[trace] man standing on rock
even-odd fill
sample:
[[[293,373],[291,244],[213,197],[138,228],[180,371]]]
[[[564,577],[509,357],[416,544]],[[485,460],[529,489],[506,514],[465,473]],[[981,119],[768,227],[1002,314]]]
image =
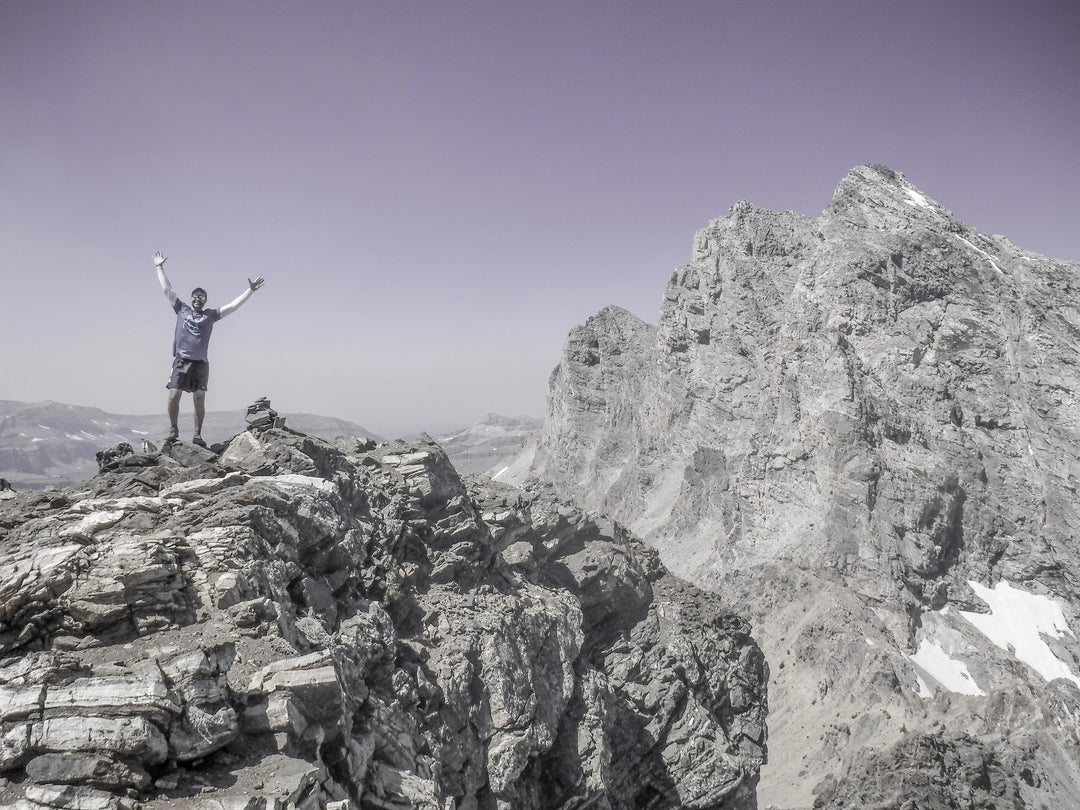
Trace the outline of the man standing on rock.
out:
[[[200,437],[205,413],[205,396],[209,376],[208,347],[214,323],[237,310],[264,282],[264,278],[249,279],[249,288],[234,300],[219,309],[205,308],[207,293],[202,287],[192,290],[190,306],[179,299],[164,271],[166,256],[159,250],[153,257],[159,282],[177,317],[174,336],[172,374],[167,386],[169,390],[168,411],[171,427],[165,443],[173,443],[179,438],[178,423],[180,400],[184,390],[193,393],[195,433],[191,442],[205,448],[207,443]]]

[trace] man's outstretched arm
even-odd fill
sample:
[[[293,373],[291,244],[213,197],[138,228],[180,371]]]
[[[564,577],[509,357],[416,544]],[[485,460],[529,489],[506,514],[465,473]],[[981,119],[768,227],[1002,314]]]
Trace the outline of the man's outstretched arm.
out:
[[[264,280],[261,276],[253,280],[249,278],[249,287],[239,296],[231,302],[220,308],[219,313],[222,318],[232,313],[241,305],[250,298],[252,294],[264,284]]]
[[[175,305],[178,297],[167,277],[164,271],[164,264],[168,259],[161,251],[157,251],[153,256],[153,260],[155,265],[159,282],[166,297],[171,305]]]

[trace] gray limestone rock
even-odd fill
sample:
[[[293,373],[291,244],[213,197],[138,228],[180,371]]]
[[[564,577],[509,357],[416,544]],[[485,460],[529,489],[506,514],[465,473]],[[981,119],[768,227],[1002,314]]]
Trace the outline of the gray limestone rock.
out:
[[[99,472],[118,467],[128,457],[135,453],[129,442],[121,442],[101,451],[96,454],[96,458],[99,468]]]
[[[1063,744],[1046,747],[1025,776],[1002,768],[984,791],[979,808],[1017,796],[1029,806],[1066,806],[1080,794],[1080,754],[1072,718],[1080,688],[1080,565],[1074,541],[1080,526],[1080,281],[1080,265],[1030,253],[999,236],[980,234],[886,166],[861,166],[841,180],[831,205],[815,219],[740,202],[695,235],[690,262],[671,275],[656,326],[609,307],[570,333],[551,383],[546,424],[526,454],[500,480],[542,479],[586,508],[612,515],[655,546],[671,569],[738,605],[750,617],[770,663],[770,763],[762,771],[761,800],[778,808],[810,807],[826,788],[851,806],[893,806],[889,785],[875,792],[865,763],[891,770],[917,740],[942,738],[940,723],[961,760],[980,746],[1019,760],[1031,736],[1068,728]]]
[[[131,766],[124,762],[99,753],[85,754],[67,752],[40,755],[29,761],[25,767],[26,777],[34,783],[58,785],[82,785],[117,790],[128,788],[139,790],[145,789],[150,783],[150,776],[143,768]]]
[[[274,427],[278,428],[284,427],[285,419],[279,416],[277,412],[271,408],[269,398],[263,397],[248,407],[245,419],[249,431],[258,432]]]
[[[232,440],[219,458],[194,447],[150,468],[112,468],[82,486],[51,493],[20,493],[0,505],[0,772],[0,806],[141,808],[562,807],[567,805],[750,808],[765,752],[766,668],[747,625],[718,600],[672,578],[651,551],[614,522],[581,512],[542,486],[523,493],[478,477],[462,481],[438,444],[331,443],[270,425]]]

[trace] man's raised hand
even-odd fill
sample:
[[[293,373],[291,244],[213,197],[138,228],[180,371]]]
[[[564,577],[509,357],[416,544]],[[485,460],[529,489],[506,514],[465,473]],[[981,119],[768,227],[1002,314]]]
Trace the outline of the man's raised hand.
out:
[[[164,264],[167,260],[167,256],[166,256],[160,251],[156,251],[153,256],[153,260],[156,268],[162,268]]]
[[[258,290],[264,283],[264,277],[259,277],[253,280],[249,278],[249,286],[252,292]]]

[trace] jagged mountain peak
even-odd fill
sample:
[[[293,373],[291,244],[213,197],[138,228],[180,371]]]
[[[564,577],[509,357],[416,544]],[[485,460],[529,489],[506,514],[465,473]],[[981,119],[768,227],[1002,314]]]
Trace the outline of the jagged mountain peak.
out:
[[[839,218],[872,226],[880,229],[915,227],[915,223],[922,223],[923,227],[957,229],[963,227],[950,211],[910,182],[902,173],[882,164],[869,164],[852,168],[838,184],[831,203],[822,214],[823,218]]]
[[[627,340],[652,332],[653,326],[632,312],[618,306],[610,305],[603,308],[596,314],[587,319],[586,328],[598,333],[604,332],[626,337]]]
[[[986,802],[1024,796],[1029,805],[1061,806],[1080,793],[1080,756],[1048,742],[1064,714],[1044,722],[1013,722],[1076,699],[1080,587],[1074,538],[1080,531],[1080,399],[1080,263],[1052,261],[970,228],[891,168],[856,166],[839,184],[833,201],[816,219],[740,203],[696,233],[691,260],[670,276],[656,328],[627,331],[616,318],[596,317],[571,331],[551,383],[546,424],[531,448],[531,466],[509,464],[503,480],[536,476],[591,508],[614,515],[661,549],[666,563],[704,586],[742,599],[773,667],[771,763],[763,772],[762,799],[778,807],[848,807],[853,795],[891,807],[892,794],[866,792],[864,758],[906,769],[905,755],[937,749],[996,769],[984,756],[995,749],[1016,773],[1043,743],[1045,753],[1024,779],[1003,776]],[[981,630],[988,607],[1001,626],[1023,614],[1023,643]],[[930,788],[915,803],[945,801]]]
[[[883,232],[908,230],[918,228],[957,232],[970,231],[950,211],[906,179],[902,173],[881,164],[868,164],[852,168],[838,184],[831,203],[816,220],[792,211],[777,211],[757,205],[745,199],[735,202],[725,215],[711,221],[694,236],[693,255],[697,258],[723,253],[732,256],[785,255],[790,257],[808,244],[811,232],[822,239],[836,226],[847,227],[853,224]]]
[[[903,173],[884,164],[876,163],[854,166],[841,180],[833,197],[838,196],[845,187],[858,186],[885,186],[903,188],[907,182]]]
[[[607,305],[600,310],[594,315],[589,318],[590,321],[599,322],[606,322],[615,325],[630,324],[634,324],[641,321],[639,317],[630,311],[616,305]]]

